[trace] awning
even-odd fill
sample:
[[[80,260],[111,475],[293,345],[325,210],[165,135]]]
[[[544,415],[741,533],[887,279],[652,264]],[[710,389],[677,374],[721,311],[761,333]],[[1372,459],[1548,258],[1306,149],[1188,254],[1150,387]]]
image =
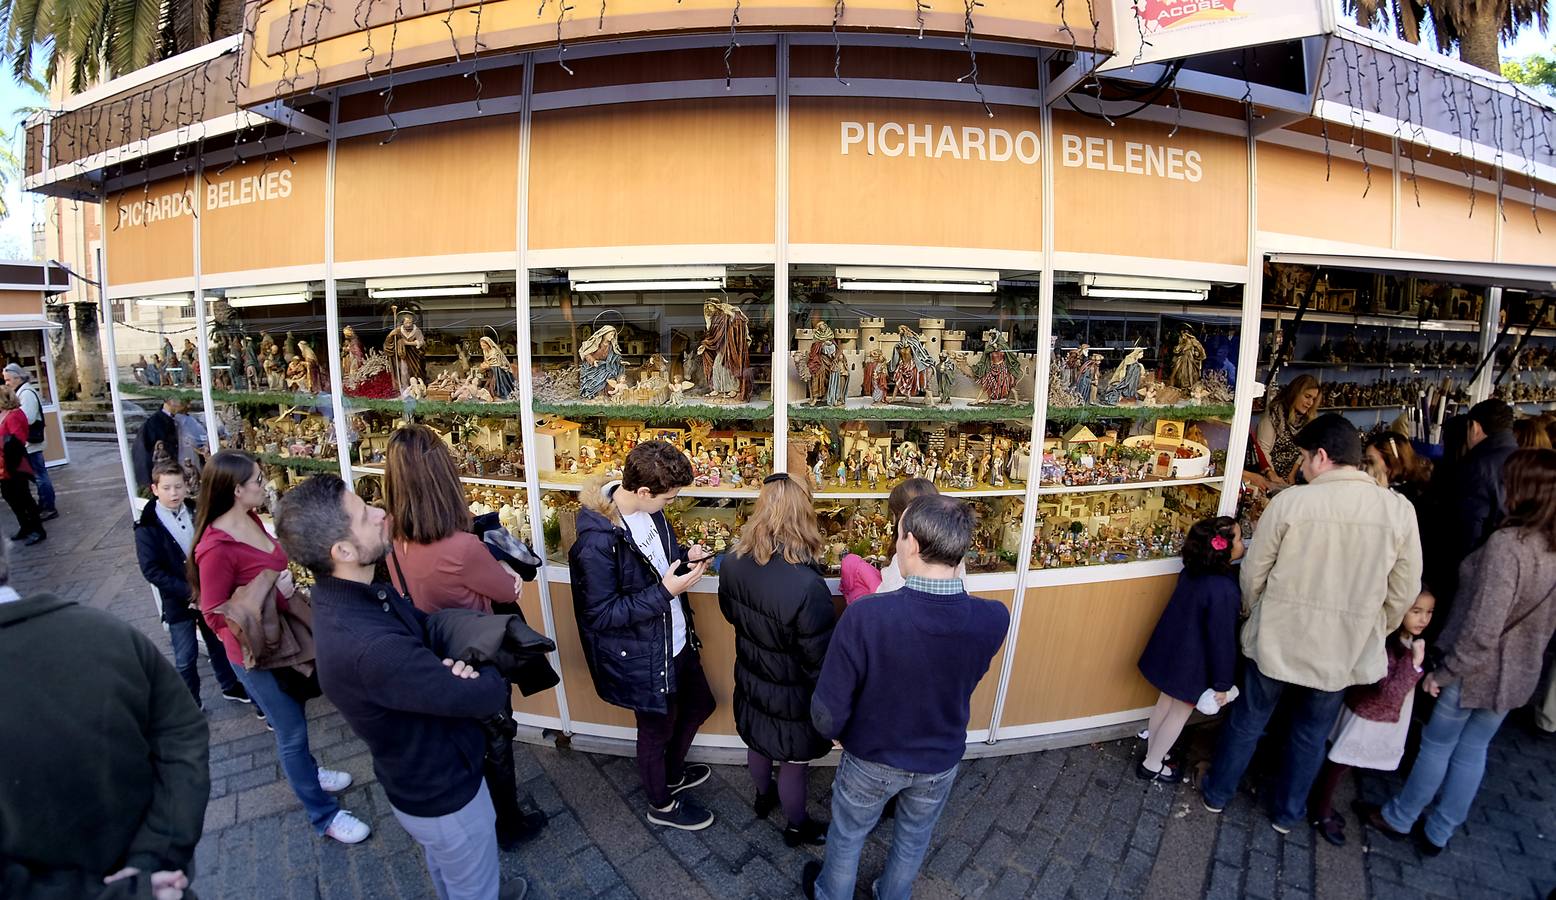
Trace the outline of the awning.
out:
[[[1328,268],[1347,269],[1414,276],[1494,287],[1513,288],[1542,292],[1556,290],[1556,267],[1506,263],[1495,263],[1423,258],[1276,252],[1267,254],[1271,262]]]
[[[62,329],[62,325],[41,316],[13,315],[0,315],[0,331],[14,330]]]

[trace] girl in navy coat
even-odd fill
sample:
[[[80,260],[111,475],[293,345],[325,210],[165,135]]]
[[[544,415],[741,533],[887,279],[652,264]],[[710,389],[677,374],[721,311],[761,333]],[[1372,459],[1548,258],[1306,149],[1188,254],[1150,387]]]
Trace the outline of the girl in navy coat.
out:
[[[1135,771],[1140,779],[1176,782],[1178,773],[1164,763],[1168,753],[1182,731],[1202,694],[1213,689],[1218,706],[1227,703],[1226,692],[1232,688],[1237,654],[1237,627],[1242,598],[1232,564],[1243,556],[1245,549],[1239,526],[1234,518],[1219,516],[1199,521],[1188,531],[1182,551],[1184,570],[1138,664],[1141,674],[1162,692],[1148,723],[1146,756]]]

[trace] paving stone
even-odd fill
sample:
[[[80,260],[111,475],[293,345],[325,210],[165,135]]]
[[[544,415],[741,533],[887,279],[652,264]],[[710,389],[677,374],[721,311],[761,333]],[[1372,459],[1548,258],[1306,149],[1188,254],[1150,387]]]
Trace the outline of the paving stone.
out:
[[[1076,870],[1071,864],[1062,859],[1054,859],[1045,868],[1032,896],[1041,900],[1063,898],[1067,895],[1076,876]]]

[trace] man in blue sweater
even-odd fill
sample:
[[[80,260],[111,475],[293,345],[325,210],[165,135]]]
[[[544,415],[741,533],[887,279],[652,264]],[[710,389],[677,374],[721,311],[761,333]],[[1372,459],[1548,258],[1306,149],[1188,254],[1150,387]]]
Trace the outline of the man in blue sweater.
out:
[[[936,494],[914,500],[898,522],[896,556],[907,585],[897,591],[865,598],[851,606],[837,624],[812,702],[812,721],[822,734],[841,741],[844,752],[836,773],[825,863],[807,862],[802,876],[806,895],[814,900],[848,900],[853,897],[861,847],[891,798],[898,798],[894,841],[885,870],[873,888],[877,900],[908,900],[937,821],[949,795],[965,745],[971,695],[1006,637],[1010,615],[1001,603],[969,596],[955,572],[972,539],[973,515],[963,502]]]
[[[291,559],[312,571],[318,580],[311,594],[319,685],[371,752],[375,772],[398,821],[422,846],[438,900],[518,900],[528,889],[522,878],[501,886],[493,802],[484,781],[482,765],[486,741],[477,719],[507,711],[508,684],[496,671],[438,658],[425,635],[425,616],[384,583],[373,583],[375,568],[391,549],[388,518],[382,509],[366,505],[337,475],[316,475],[283,496],[277,515],[277,536]]]

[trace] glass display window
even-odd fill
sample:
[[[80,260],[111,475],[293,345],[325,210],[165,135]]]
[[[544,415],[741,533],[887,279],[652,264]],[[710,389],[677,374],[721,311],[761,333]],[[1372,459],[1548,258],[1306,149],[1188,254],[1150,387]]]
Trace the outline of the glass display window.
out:
[[[48,356],[44,351],[47,339],[44,331],[0,331],[0,367],[14,362],[28,372],[34,385],[38,388],[43,404],[54,403],[53,388],[48,368]]]
[[[1031,560],[1033,570],[1134,562],[1179,556],[1185,534],[1195,522],[1217,514],[1221,491],[1213,484],[1194,484],[1041,494],[1039,500]]]
[[[1501,332],[1505,332],[1498,346],[1491,394],[1510,403],[1519,414],[1533,416],[1556,411],[1556,294],[1514,290],[1505,290],[1502,299]]]

